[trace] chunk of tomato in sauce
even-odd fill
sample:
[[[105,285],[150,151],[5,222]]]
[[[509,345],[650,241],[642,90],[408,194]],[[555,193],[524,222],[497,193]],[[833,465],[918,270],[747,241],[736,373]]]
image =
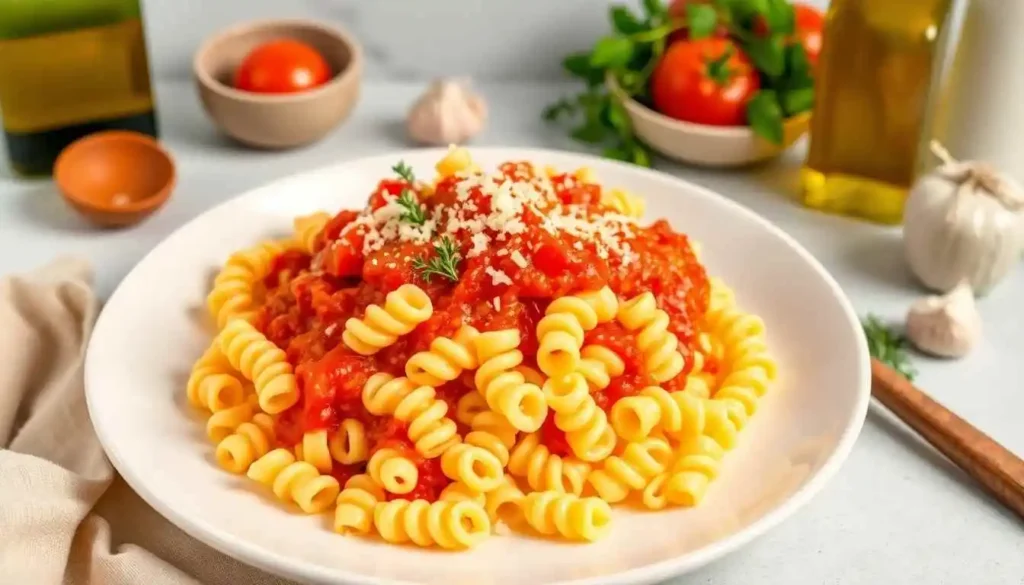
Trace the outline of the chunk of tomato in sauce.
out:
[[[308,270],[310,265],[311,256],[300,250],[287,250],[274,258],[271,262],[269,271],[263,282],[266,289],[273,289],[286,284],[302,272]]]
[[[568,443],[565,432],[557,427],[554,421],[555,417],[549,415],[545,420],[541,427],[541,441],[549,450],[553,454],[562,457],[566,457],[574,455]]]
[[[374,370],[370,360],[366,357],[355,355],[345,345],[338,345],[319,360],[303,364],[298,370],[300,386],[303,394],[306,430],[335,427],[342,419],[360,415],[364,410],[361,399],[361,390]]]

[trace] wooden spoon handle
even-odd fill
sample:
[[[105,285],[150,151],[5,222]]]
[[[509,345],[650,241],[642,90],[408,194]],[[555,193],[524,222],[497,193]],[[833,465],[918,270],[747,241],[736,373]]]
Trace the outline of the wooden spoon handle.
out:
[[[1024,520],[1024,461],[979,430],[929,397],[901,375],[877,360],[872,359],[872,394],[883,404],[936,448],[977,481],[993,496]]]

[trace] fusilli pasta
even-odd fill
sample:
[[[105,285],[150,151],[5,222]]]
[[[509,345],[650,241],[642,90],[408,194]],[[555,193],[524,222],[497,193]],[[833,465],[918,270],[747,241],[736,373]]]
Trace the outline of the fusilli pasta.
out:
[[[266,413],[273,414],[280,413],[295,404],[299,397],[297,384],[291,364],[287,360],[285,352],[278,348],[247,321],[236,319],[227,324],[218,337],[220,347],[232,366],[254,383],[260,406]]]
[[[311,464],[296,460],[293,454],[286,449],[278,448],[267,453],[252,463],[247,472],[249,478],[271,488],[274,494],[283,501],[294,502],[304,513],[311,514],[323,512],[335,503],[335,499],[339,494],[340,488],[337,480],[329,475],[323,475]]]
[[[392,543],[404,543],[409,542],[424,547],[436,545],[446,549],[464,549],[478,545],[491,532],[491,523],[483,506],[476,501],[440,501],[432,503],[422,500],[398,500],[377,503],[374,512],[374,525],[383,540]]]
[[[387,294],[383,309],[377,305],[368,305],[362,319],[351,318],[346,321],[342,340],[345,345],[360,355],[371,355],[392,344],[401,336],[409,333],[419,324],[425,321],[431,316],[433,309],[429,296],[418,286],[406,284]]]

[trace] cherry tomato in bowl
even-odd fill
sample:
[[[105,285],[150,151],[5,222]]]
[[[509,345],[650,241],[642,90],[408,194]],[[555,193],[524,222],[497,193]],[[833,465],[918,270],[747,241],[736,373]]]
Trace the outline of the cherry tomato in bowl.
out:
[[[760,86],[760,79],[750,59],[730,40],[719,38],[704,39],[679,41],[669,47],[653,73],[650,86],[652,102],[657,111],[669,117],[688,122],[718,126],[741,126],[746,124],[746,104]]]
[[[257,93],[280,94],[306,91],[317,87],[329,81],[332,75],[330,67],[322,55],[311,46],[300,41],[289,39],[281,39],[263,43],[248,53],[235,73],[233,85],[239,90]]]

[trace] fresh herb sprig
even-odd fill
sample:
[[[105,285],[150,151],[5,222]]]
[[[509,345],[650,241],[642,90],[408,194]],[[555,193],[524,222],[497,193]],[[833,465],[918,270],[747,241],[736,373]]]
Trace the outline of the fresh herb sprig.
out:
[[[458,265],[461,259],[458,247],[454,241],[446,235],[433,245],[435,257],[425,261],[422,257],[415,258],[412,265],[415,270],[419,270],[424,281],[429,282],[434,275],[448,279],[454,282],[458,282],[459,278]]]
[[[870,355],[889,366],[912,382],[918,371],[910,364],[907,339],[888,326],[877,316],[870,314],[863,320],[862,324],[867,341]]]
[[[811,109],[814,99],[814,83],[808,58],[801,42],[792,39],[795,28],[795,12],[787,0],[715,0],[711,3],[688,3],[684,15],[671,16],[661,0],[643,0],[643,13],[638,15],[624,5],[611,6],[609,16],[613,29],[612,35],[599,39],[590,51],[568,55],[561,64],[567,73],[585,83],[586,88],[577,95],[561,99],[545,108],[542,118],[552,122],[565,121],[574,124],[569,135],[577,141],[602,146],[604,156],[646,166],[652,165],[649,148],[637,139],[620,100],[605,88],[606,78],[612,75],[625,95],[650,106],[649,81],[673,34],[684,30],[689,39],[705,38],[724,28],[729,36],[752,61],[759,73],[762,88],[747,104],[747,119],[755,133],[776,144],[783,142],[783,119]],[[761,32],[755,32],[755,24],[759,20],[768,26]]]
[[[426,212],[424,208],[416,198],[413,192],[409,187],[402,188],[402,190],[396,202],[406,210],[398,217],[402,221],[416,225],[424,225],[427,219]],[[415,183],[415,176],[411,168],[403,161],[400,161],[391,168],[400,177],[407,182],[410,187]]]

